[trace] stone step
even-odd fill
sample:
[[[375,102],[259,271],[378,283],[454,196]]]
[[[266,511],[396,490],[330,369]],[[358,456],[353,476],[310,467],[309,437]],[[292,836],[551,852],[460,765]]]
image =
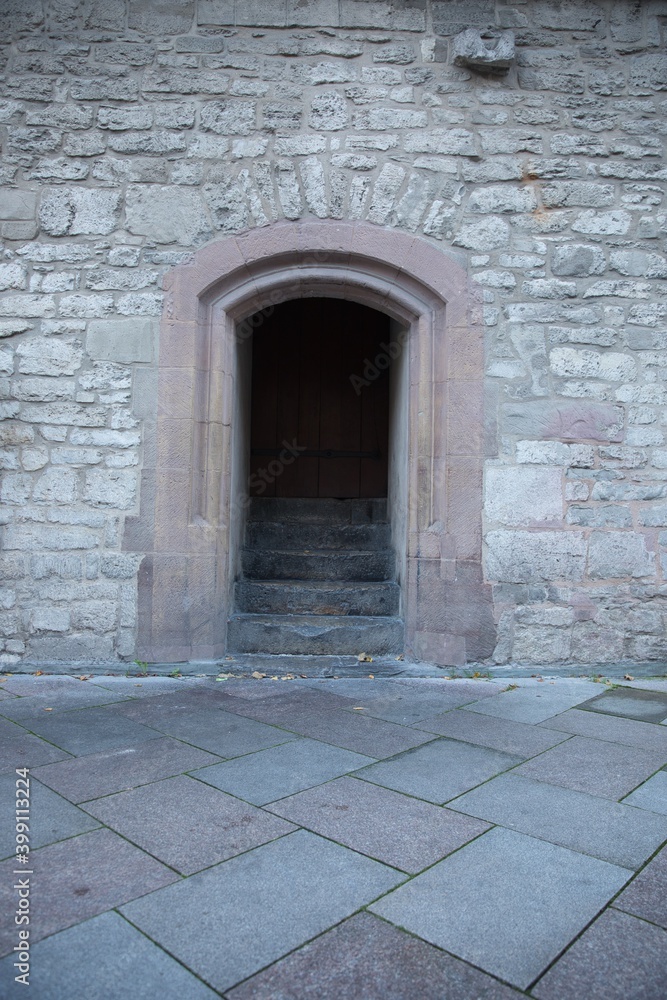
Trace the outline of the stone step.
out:
[[[235,584],[236,609],[241,612],[254,614],[368,616],[395,616],[399,610],[400,589],[395,582],[344,582],[318,581],[306,582],[290,580],[280,581],[271,580],[263,581],[242,580]]]
[[[303,551],[293,550],[258,550],[245,548],[242,553],[242,567],[245,578],[264,581],[271,580],[387,581],[393,577],[395,564],[393,552],[386,550],[377,551],[323,550]]]
[[[312,521],[330,523],[366,524],[387,521],[387,498],[340,499],[319,498],[253,497],[250,502],[247,513],[248,522],[257,521],[266,521],[284,523],[288,521]]]
[[[287,521],[283,522],[263,521],[252,521],[246,525],[246,547],[254,549],[334,550],[345,549],[370,551],[385,549],[390,546],[390,525],[385,522],[362,524],[310,522]]]
[[[231,653],[259,653],[321,655],[334,654],[341,655],[367,653],[374,656],[403,652],[403,621],[394,617],[287,615],[260,615],[236,613],[228,621],[228,647]]]

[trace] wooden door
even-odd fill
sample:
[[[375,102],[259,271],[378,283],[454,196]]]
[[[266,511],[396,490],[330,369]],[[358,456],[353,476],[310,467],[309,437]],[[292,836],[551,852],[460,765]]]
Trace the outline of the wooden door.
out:
[[[387,495],[388,415],[389,399],[389,318],[375,310],[341,299],[298,299],[278,306],[272,316],[256,327],[253,339],[250,495],[308,497],[375,497]]]

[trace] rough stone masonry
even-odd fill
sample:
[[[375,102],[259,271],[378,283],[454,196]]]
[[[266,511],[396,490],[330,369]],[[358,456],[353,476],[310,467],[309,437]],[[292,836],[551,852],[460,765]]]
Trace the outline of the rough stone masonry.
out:
[[[196,0],[0,0],[0,233],[0,320],[2,519],[0,626],[2,667],[71,661],[115,663],[135,658],[139,553],[122,550],[123,521],[138,511],[140,474],[151,438],[158,329],[165,274],[206,243],[281,219],[354,219],[401,229],[454,254],[482,289],[486,330],[486,377],[498,434],[485,473],[485,579],[492,583],[497,630],[494,662],[570,663],[657,662],[667,658],[667,244],[665,137],[667,133],[667,0]]]

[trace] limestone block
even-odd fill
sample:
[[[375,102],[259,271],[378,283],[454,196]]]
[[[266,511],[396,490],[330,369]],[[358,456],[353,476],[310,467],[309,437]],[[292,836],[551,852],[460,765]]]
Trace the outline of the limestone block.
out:
[[[115,601],[93,599],[74,603],[71,610],[71,623],[73,628],[89,630],[96,633],[104,633],[113,630],[117,623],[117,605]]]
[[[512,661],[542,664],[561,662],[568,659],[570,654],[570,632],[566,629],[542,625],[515,627],[511,657]]]
[[[477,222],[462,225],[455,236],[453,241],[455,245],[475,250],[486,250],[506,247],[509,243],[509,226],[500,218],[489,216]]]
[[[126,198],[126,228],[132,233],[145,236],[162,244],[178,243],[187,246],[201,241],[211,234],[211,226],[204,201],[198,191],[185,188],[173,188],[149,185],[129,187]]]
[[[595,531],[591,535],[589,543],[589,555],[588,574],[591,579],[601,579],[654,577],[655,573],[655,554],[646,550],[645,536],[631,531]]]
[[[404,145],[407,152],[417,152],[469,156],[473,156],[477,153],[474,134],[466,129],[450,128],[452,129],[435,129],[424,132],[411,133],[406,136]],[[486,179],[512,179],[502,176],[498,177],[489,177]],[[466,163],[466,167],[471,166]],[[465,179],[475,179],[469,177]]]
[[[32,493],[33,499],[38,502],[71,504],[76,502],[78,498],[79,487],[78,474],[72,469],[50,468],[38,478]]]
[[[345,99],[339,93],[331,92],[315,96],[311,104],[311,109],[309,117],[309,124],[313,129],[327,131],[336,131],[346,127],[348,123],[348,111]]]
[[[515,44],[513,31],[504,31],[489,37],[472,28],[469,28],[454,37],[451,44],[452,60],[455,65],[492,73],[502,73],[507,71],[514,60]]]
[[[516,212],[520,213],[533,211],[537,206],[537,199],[532,189],[527,187],[515,188],[504,185],[491,185],[474,190],[468,202],[468,211],[479,213]]]
[[[516,459],[518,464],[542,464],[569,467],[589,468],[593,467],[595,459],[595,450],[592,446],[575,444],[567,444],[557,441],[536,441],[525,440],[516,442]]]
[[[606,268],[606,261],[604,253],[599,247],[593,245],[569,243],[565,245],[554,247],[552,254],[552,272],[559,276],[570,276],[583,277],[604,272]]]
[[[20,343],[16,350],[19,360],[18,371],[23,374],[50,376],[65,375],[72,375],[81,367],[83,355],[82,349],[77,341],[69,341],[40,338],[32,338]]]
[[[87,471],[85,475],[84,497],[86,501],[95,505],[125,510],[134,506],[137,488],[137,473],[133,470],[107,470],[94,468]]]
[[[40,211],[40,222],[45,232],[52,236],[77,235],[102,235],[110,233],[117,227],[120,204],[120,194],[114,191],[79,188],[55,188],[47,190],[43,196]]]
[[[538,583],[542,581],[554,582],[559,580],[572,581],[582,581],[584,572],[587,546],[584,534],[579,531],[523,531],[495,530],[488,533],[486,540],[486,574],[488,579],[512,583]]]
[[[571,656],[574,662],[594,663],[617,662],[623,658],[624,650],[624,640],[623,633],[593,621],[583,621],[575,624],[572,630]]]
[[[577,232],[593,235],[622,235],[628,232],[632,219],[631,215],[622,209],[617,209],[604,213],[598,213],[593,210],[589,210],[580,214],[572,224],[572,229]]]
[[[35,218],[37,203],[37,193],[33,191],[0,187],[0,219],[7,220],[30,220]]]
[[[557,468],[491,467],[486,470],[484,512],[489,520],[509,525],[523,525],[561,522],[563,515],[563,491],[561,470]]]
[[[134,0],[129,6],[128,27],[152,35],[160,35],[175,34],[188,31],[192,23],[195,12],[195,0],[145,0]]]
[[[615,197],[614,185],[579,181],[556,181],[543,187],[541,194],[544,206],[549,208],[579,206],[595,208],[604,207],[613,204]]]
[[[70,614],[68,610],[57,607],[45,607],[34,609],[31,613],[31,632],[49,631],[50,632],[66,632],[70,627]]]

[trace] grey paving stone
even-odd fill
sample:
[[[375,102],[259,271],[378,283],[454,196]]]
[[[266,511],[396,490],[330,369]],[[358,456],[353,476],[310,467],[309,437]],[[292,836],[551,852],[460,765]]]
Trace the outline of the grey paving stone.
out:
[[[116,748],[140,744],[158,738],[159,734],[154,730],[102,708],[87,708],[66,712],[61,712],[56,715],[24,719],[22,724],[33,733],[42,737],[74,755],[90,754]]]
[[[632,689],[619,688],[614,690],[605,692],[597,697],[583,703],[580,708],[588,711],[602,713],[652,723],[660,723],[667,718],[667,693]]]
[[[70,759],[70,754],[35,736],[29,734],[17,724],[2,719],[0,723],[0,773],[9,771],[13,772],[16,767],[35,767],[52,762]]]
[[[229,758],[274,746],[294,739],[293,733],[229,713],[216,708],[199,708],[183,712],[165,715],[162,719],[157,719],[151,723],[157,731],[192,744],[224,758]]]
[[[376,679],[350,679],[342,678],[338,681],[331,682],[330,692],[343,694],[351,701],[346,707],[352,711],[362,709],[366,715],[403,725],[411,725],[479,698],[478,690],[450,688],[445,680],[436,685],[400,684],[390,680]]]
[[[165,736],[152,740],[138,746],[115,749],[35,769],[32,775],[70,800],[78,803],[128,789],[219,761],[219,757]]]
[[[662,770],[655,774],[623,800],[627,804],[667,816],[667,771]]]
[[[156,1000],[213,1000],[217,995],[115,912],[108,912],[93,918],[31,946],[31,965],[29,989],[14,982],[13,955],[0,961],[0,991],[7,1000],[28,996],[34,1000],[128,1000]]]
[[[569,684],[559,681],[545,681],[538,685],[522,686],[506,691],[491,698],[487,698],[475,704],[466,706],[465,710],[530,724],[536,724],[554,716],[590,698],[592,693],[598,691],[600,686],[590,682],[573,682]]]
[[[667,847],[664,847],[655,857],[630,883],[617,898],[614,903],[614,907],[659,925],[667,930]]]
[[[87,683],[133,699],[137,698],[152,697],[162,694],[177,693],[185,686],[186,691],[201,684],[198,679],[174,678],[158,676],[138,677],[131,677],[107,675],[92,676]]]
[[[420,722],[416,727],[454,739],[494,749],[526,758],[542,752],[566,740],[568,736],[548,733],[534,726],[470,712],[452,711]]]
[[[645,780],[665,763],[665,753],[645,750],[577,736],[573,736],[570,740],[521,765],[515,773],[553,784],[616,800],[620,799]]]
[[[7,699],[0,702],[0,715],[10,719],[22,722],[46,712],[56,714],[71,710],[115,703],[124,699],[124,696],[99,687],[92,686],[79,682],[79,687],[67,685],[56,687],[47,692]]]
[[[441,804],[521,762],[522,758],[446,739],[438,740],[387,761],[381,761],[357,772],[358,777],[432,802]]]
[[[89,682],[83,682],[77,678],[69,675],[55,674],[14,674],[9,676],[1,683],[4,689],[16,695],[23,695],[32,696],[49,694],[53,695],[63,692],[69,692],[73,693],[78,690],[84,690]]]
[[[39,782],[31,774],[30,787],[29,827],[30,847],[32,851],[47,845],[97,828],[100,824],[84,812]],[[0,858],[6,858],[15,853],[16,837],[14,808],[16,799],[16,776],[12,773],[0,775]]]
[[[86,811],[157,858],[183,874],[188,875],[291,832],[296,828],[291,824],[184,774],[86,803]]]
[[[111,707],[110,711],[149,726],[158,725],[168,719],[194,712],[209,712],[226,707],[226,703],[236,704],[237,699],[231,699],[221,689],[207,686],[186,686],[176,690],[134,697],[118,703]]]
[[[31,885],[35,888],[31,940],[35,941],[178,880],[177,874],[109,830],[99,829],[31,852]],[[13,887],[16,877],[12,873],[16,861],[10,860],[0,863],[0,907],[7,913],[15,910],[16,891]],[[15,943],[15,928],[11,925],[0,926],[0,955],[9,954]]]
[[[483,1000],[511,1000],[522,995],[453,957],[379,919],[368,912],[361,912],[227,993],[229,1000],[363,1000]]]
[[[622,744],[643,749],[667,752],[667,730],[653,724],[591,712],[584,712],[577,707],[542,723],[540,727]]]
[[[123,907],[122,912],[143,931],[216,989],[224,991],[341,920],[402,881],[404,877],[392,869],[306,831],[298,831]],[[222,947],[212,948],[211,941],[219,941]]]
[[[348,773],[373,762],[372,758],[313,740],[305,739],[296,739],[288,743],[194,771],[193,775],[203,781],[257,805],[262,805]]]
[[[449,807],[499,825],[629,868],[638,868],[667,838],[667,819],[594,796],[512,774],[499,776],[449,803]]]
[[[262,699],[248,699],[228,697],[225,704],[225,710],[269,724],[291,728],[290,724],[308,715],[344,708],[353,704],[350,700],[342,698],[325,691],[317,691],[301,688],[288,691]]]
[[[532,992],[540,1000],[561,1000],[566,997],[570,1000],[664,1000],[667,981],[667,932],[626,914],[609,909],[597,919],[535,986]]]
[[[14,695],[0,687],[0,700],[4,700],[9,699],[15,697],[15,695]]]
[[[343,777],[289,797],[268,807],[271,811],[304,827],[411,874],[419,872],[488,829],[488,824],[460,816],[448,810],[354,778]]]
[[[495,828],[371,906],[373,912],[520,988],[526,988],[623,885],[631,873],[622,868],[513,831]]]
[[[429,734],[381,720],[363,716],[358,713],[337,710],[315,714],[294,721],[290,725],[294,732],[360,753],[378,759],[388,757],[432,740],[434,735]]]

